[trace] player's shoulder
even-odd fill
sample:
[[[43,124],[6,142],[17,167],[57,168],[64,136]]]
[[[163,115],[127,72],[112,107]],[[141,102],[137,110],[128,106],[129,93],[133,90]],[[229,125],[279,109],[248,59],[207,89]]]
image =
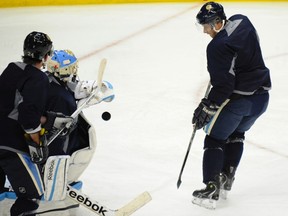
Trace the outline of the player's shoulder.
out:
[[[234,21],[235,20],[240,19],[244,19],[242,20],[247,19],[249,18],[245,15],[241,14],[234,14],[236,15],[232,15],[228,20]]]
[[[20,74],[19,72],[19,77],[18,82],[19,86],[23,86],[24,85],[29,86],[32,88],[39,89],[48,88],[49,84],[49,80],[47,76],[44,72],[32,65],[28,64],[27,63],[24,69]]]
[[[250,20],[246,15],[240,14],[236,14],[232,16],[228,19],[228,24],[233,25],[233,24],[239,26],[237,25],[241,25],[244,28],[248,26],[251,26],[252,24]]]

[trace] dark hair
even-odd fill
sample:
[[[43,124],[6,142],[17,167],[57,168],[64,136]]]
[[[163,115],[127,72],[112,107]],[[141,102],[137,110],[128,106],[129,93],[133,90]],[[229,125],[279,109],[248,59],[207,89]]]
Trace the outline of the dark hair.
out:
[[[39,63],[43,61],[41,60],[40,60],[26,56],[22,56],[22,59],[24,63],[33,65]]]

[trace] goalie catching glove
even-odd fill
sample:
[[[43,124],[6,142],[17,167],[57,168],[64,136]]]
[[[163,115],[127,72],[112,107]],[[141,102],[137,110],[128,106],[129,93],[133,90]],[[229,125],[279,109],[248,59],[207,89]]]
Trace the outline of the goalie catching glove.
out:
[[[103,101],[107,102],[111,102],[114,98],[114,92],[113,87],[111,83],[107,81],[103,81],[100,89],[94,97],[88,102],[87,101],[87,106],[91,106],[99,103]],[[78,107],[82,105],[85,101],[86,103],[86,98],[89,97],[93,90],[97,88],[96,81],[85,81],[80,83],[82,83],[83,84],[78,84],[76,87],[74,94],[76,99],[82,99],[78,101]],[[88,88],[88,83],[90,83],[90,85]]]
[[[216,113],[219,108],[219,106],[209,100],[205,98],[204,97],[201,101],[201,102],[195,110],[193,115],[192,124],[194,124],[197,130],[202,128],[210,122],[213,117]]]

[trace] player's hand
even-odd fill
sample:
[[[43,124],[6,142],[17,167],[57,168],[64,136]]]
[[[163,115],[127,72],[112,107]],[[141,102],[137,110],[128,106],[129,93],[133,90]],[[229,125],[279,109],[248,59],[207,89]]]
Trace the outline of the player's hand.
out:
[[[195,110],[193,115],[192,124],[195,124],[197,130],[202,128],[209,123],[217,111],[219,107],[219,106],[209,100],[205,98],[203,98],[198,106]]]

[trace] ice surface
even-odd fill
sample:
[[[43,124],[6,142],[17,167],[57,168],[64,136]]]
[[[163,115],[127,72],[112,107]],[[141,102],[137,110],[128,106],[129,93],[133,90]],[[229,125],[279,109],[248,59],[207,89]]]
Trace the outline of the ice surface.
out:
[[[287,14],[288,4],[272,3],[243,4],[223,3],[228,17],[238,12],[247,15],[251,20],[258,31],[266,64],[271,70],[273,85],[270,104],[268,110],[264,115],[247,134],[244,154],[231,193],[226,201],[220,201],[215,212],[191,204],[191,194],[194,189],[202,188],[202,152],[204,132],[197,131],[183,175],[181,188],[177,190],[176,183],[192,131],[191,119],[193,111],[204,93],[208,80],[205,52],[207,44],[210,40],[209,36],[199,32],[195,26],[195,17],[201,5],[194,3],[189,4],[130,4],[115,5],[27,8],[0,9],[0,69],[3,70],[9,62],[21,59],[23,39],[30,32],[36,30],[48,33],[53,40],[55,49],[70,49],[80,58],[80,78],[85,79],[95,79],[100,60],[104,57],[108,59],[105,75],[105,79],[111,82],[114,86],[116,98],[112,103],[103,103],[86,110],[86,114],[96,127],[98,144],[94,158],[81,179],[84,183],[83,192],[112,209],[121,207],[139,194],[146,190],[151,193],[153,200],[133,215],[138,216],[204,216],[283,215],[287,214],[288,209],[287,164],[288,166],[287,112],[288,102],[287,97],[288,65]],[[102,121],[101,116],[104,111],[109,111],[112,116],[110,121]],[[84,208],[80,208],[77,214],[82,216],[95,215]]]

